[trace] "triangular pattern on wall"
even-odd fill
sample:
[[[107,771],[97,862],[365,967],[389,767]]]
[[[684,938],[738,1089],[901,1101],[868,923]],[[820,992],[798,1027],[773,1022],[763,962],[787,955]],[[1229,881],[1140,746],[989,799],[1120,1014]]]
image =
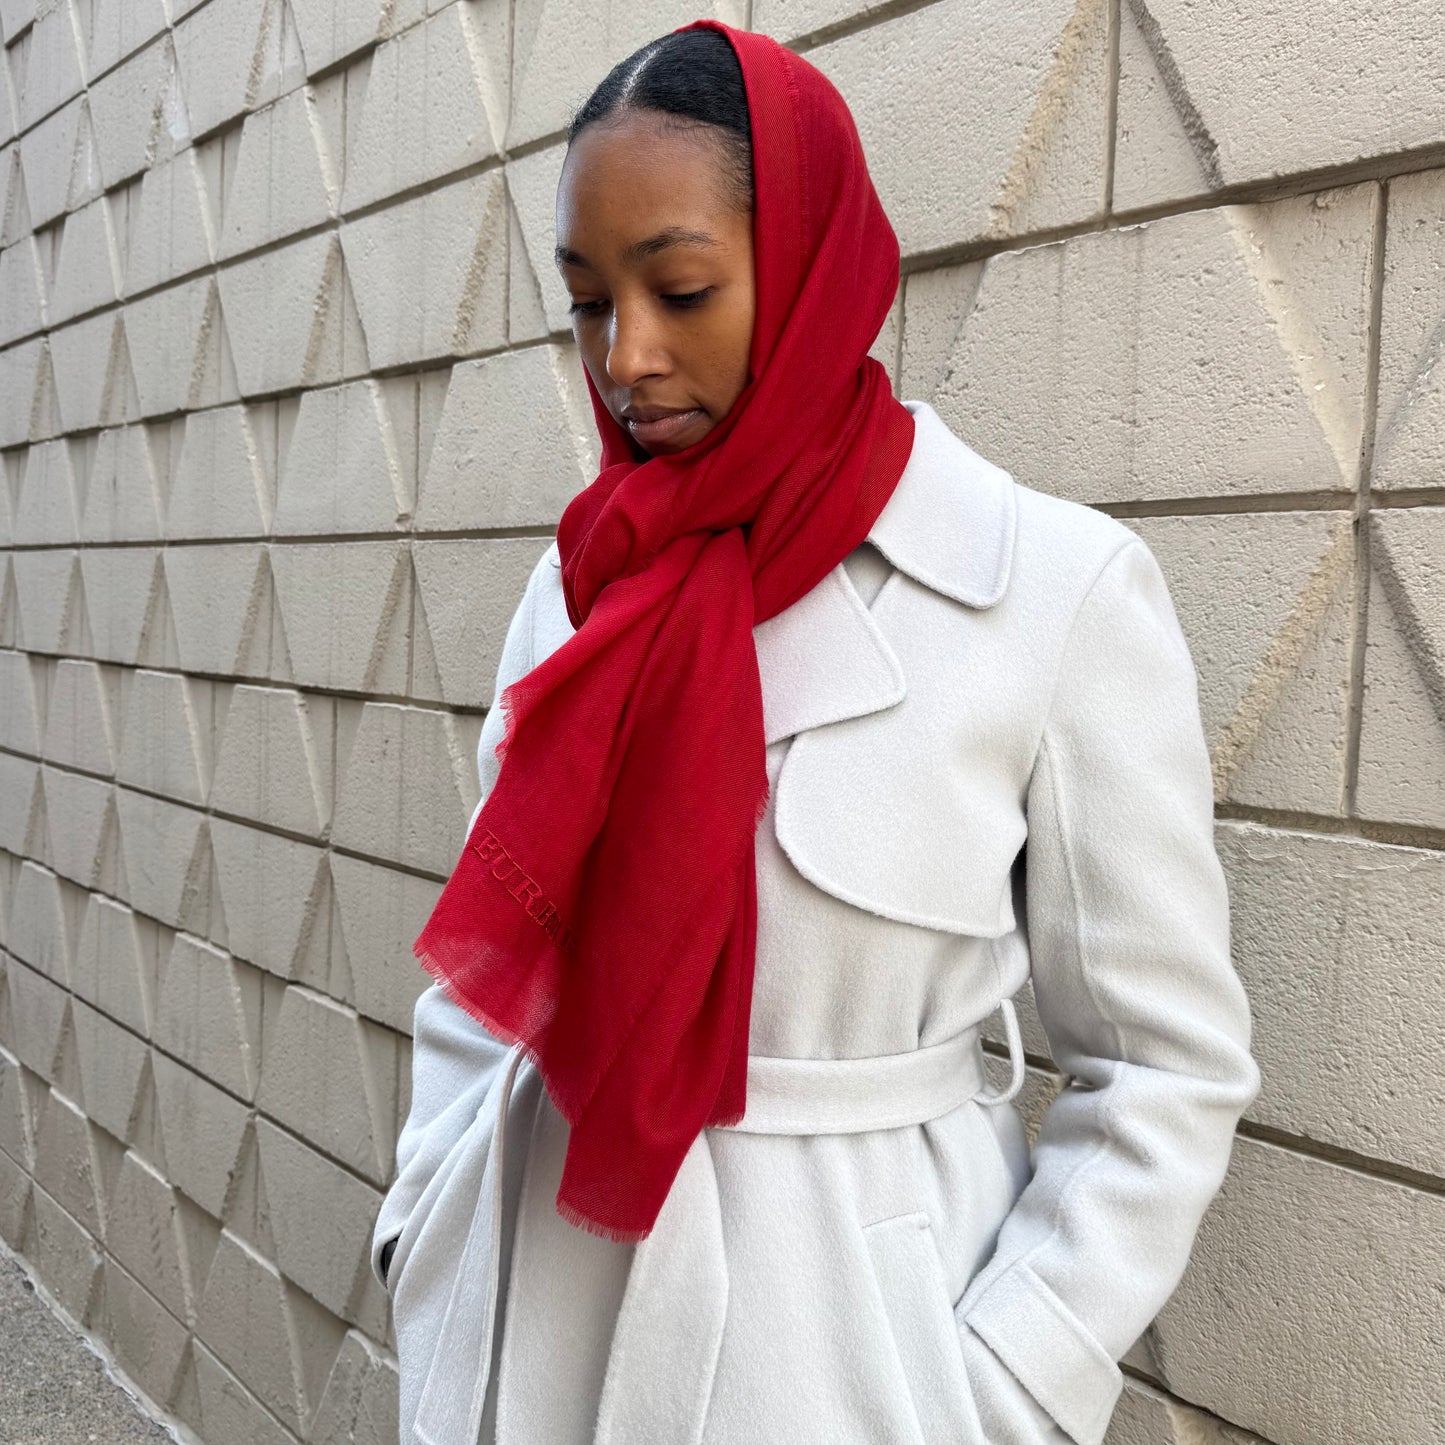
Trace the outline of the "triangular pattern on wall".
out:
[[[123,311],[117,310],[111,339],[101,403],[101,425],[106,426],[117,425],[139,415],[140,405],[137,385],[125,328]]]
[[[24,647],[16,586],[13,569],[13,561],[8,553],[0,557],[0,646],[16,649]]]
[[[188,410],[212,406],[235,400],[239,395],[235,365],[217,284],[213,277],[209,285],[192,368],[187,404]]]
[[[72,163],[67,200],[67,209],[74,210],[101,193],[103,183],[89,102],[82,100],[78,114],[75,147]]]
[[[14,244],[20,238],[31,233],[33,229],[19,146],[14,146],[4,161],[7,173],[4,183],[5,201],[3,219],[0,223],[0,245],[7,247]]]
[[[58,391],[56,384],[49,341],[45,340],[39,350],[30,415],[30,436],[37,439],[58,435],[62,430]]]

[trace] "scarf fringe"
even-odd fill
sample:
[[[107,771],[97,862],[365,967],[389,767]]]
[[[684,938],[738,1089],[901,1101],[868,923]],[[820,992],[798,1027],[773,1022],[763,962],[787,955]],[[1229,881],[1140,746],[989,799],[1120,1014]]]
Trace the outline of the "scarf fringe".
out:
[[[459,1007],[501,1043],[509,1047],[517,1047],[540,1075],[554,1104],[571,1125],[577,1121],[570,1117],[558,1106],[540,1053],[523,1035],[507,1027],[458,988],[453,980],[431,954],[419,946],[420,940],[413,947],[413,951],[422,967],[438,984],[447,998]]]
[[[568,1223],[598,1237],[620,1244],[637,1244],[649,1236],[652,1229],[626,1230],[601,1224],[590,1216],[582,1213],[577,1208],[558,1197],[555,1201],[556,1212]]]

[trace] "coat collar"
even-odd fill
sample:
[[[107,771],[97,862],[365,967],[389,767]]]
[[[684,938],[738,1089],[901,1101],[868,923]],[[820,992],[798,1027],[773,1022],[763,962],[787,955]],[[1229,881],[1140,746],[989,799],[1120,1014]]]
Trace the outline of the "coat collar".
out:
[[[1003,597],[1015,548],[1017,500],[1013,478],[960,441],[926,401],[906,401],[916,425],[913,448],[895,491],[875,522],[868,538],[894,568],[949,599],[976,608],[987,608]],[[769,744],[807,729],[860,716],[898,704],[907,693],[907,682],[896,654],[840,562],[809,594],[754,629],[762,686],[766,740]]]
[[[990,607],[1002,597],[1009,579],[1015,538],[1017,501],[1014,480],[1009,473],[982,457],[955,435],[926,401],[905,401],[915,423],[915,442],[898,485],[869,534],[869,539],[894,567],[950,599],[978,608]]]
[[[1014,478],[961,441],[926,401],[904,401],[915,422],[914,444],[897,486],[867,537],[894,568],[950,600],[982,610],[1001,599],[1009,581],[1017,527],[1017,499]],[[771,743],[800,731],[891,707],[906,695],[906,680],[897,656],[840,563],[810,593],[754,629],[763,693],[766,742]],[[550,557],[560,566],[554,542]]]

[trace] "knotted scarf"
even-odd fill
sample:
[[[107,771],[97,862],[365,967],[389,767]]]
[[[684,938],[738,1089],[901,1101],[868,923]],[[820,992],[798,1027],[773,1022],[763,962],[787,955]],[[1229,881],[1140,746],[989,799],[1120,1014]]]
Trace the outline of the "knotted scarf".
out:
[[[812,65],[767,37],[700,20],[728,38],[742,66],[753,138],[755,309],[748,384],[725,418],[687,450],[640,460],[587,377],[602,444],[600,475],[566,507],[557,532],[566,604],[575,633],[504,693],[500,771],[415,950],[452,999],[505,1043],[521,1045],[571,1129],[555,1207],[568,1222],[615,1241],[637,1241],[649,1234],[688,1149],[703,1127],[735,1124],[744,1116],[756,929],[755,833],[768,797],[761,690],[752,628],[800,599],[864,539],[895,487],[912,447],[913,422],[870,350],[899,286],[899,246],[870,180],[854,122],[838,90]]]

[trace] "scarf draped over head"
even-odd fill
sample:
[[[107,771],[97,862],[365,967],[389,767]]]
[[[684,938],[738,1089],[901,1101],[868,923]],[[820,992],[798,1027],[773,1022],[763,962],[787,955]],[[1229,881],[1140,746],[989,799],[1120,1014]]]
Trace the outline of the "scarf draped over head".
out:
[[[603,449],[599,476],[566,507],[557,532],[566,605],[576,632],[505,692],[500,771],[415,951],[455,1001],[502,1041],[521,1045],[571,1129],[556,1207],[567,1221],[615,1241],[637,1241],[649,1234],[690,1145],[703,1127],[735,1124],[744,1116],[756,929],[754,838],[767,798],[763,712],[752,628],[802,597],[864,540],[896,485],[912,447],[914,421],[869,353],[899,286],[899,245],[872,186],[852,116],[834,86],[812,65],[770,39],[710,20],[695,23],[724,33],[742,65],[753,141],[756,308],[748,384],[728,414],[692,448],[641,460],[587,378]]]

